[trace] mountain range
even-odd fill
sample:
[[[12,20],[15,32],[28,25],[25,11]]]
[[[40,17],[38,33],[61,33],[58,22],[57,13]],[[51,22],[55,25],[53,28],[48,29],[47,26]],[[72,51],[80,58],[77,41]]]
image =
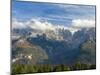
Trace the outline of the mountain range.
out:
[[[73,33],[69,30],[65,28],[55,27],[55,30],[51,29],[39,30],[39,29],[27,27],[27,28],[20,29],[18,28],[13,28],[12,31],[12,63],[29,64],[55,64],[53,65],[60,64],[70,65],[80,62],[84,64],[96,64],[96,34],[95,29],[94,27],[90,28],[82,28],[78,30]]]

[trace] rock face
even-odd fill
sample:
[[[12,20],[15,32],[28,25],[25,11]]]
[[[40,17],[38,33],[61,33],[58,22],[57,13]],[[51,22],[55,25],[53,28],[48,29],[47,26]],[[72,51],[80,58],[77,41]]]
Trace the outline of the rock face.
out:
[[[96,42],[93,40],[89,40],[85,42],[81,45],[81,50],[80,55],[78,59],[81,63],[95,64],[96,64],[96,45],[95,47]]]
[[[25,29],[25,36],[24,34],[24,30],[22,34],[21,32],[22,37],[15,39],[12,40],[12,62],[15,63],[31,64],[35,64],[39,63],[43,64],[47,63],[46,64],[50,63],[51,64],[67,64],[67,65],[76,63],[78,62],[91,64],[95,64],[96,45],[96,39],[95,28],[91,28],[87,29],[85,28],[76,32],[72,35],[70,31],[66,29],[59,29],[56,31],[46,30],[48,31],[41,33],[43,32],[35,33],[33,30],[28,32]]]
[[[31,44],[24,39],[20,38],[22,39],[20,39],[13,43],[12,50],[12,60],[13,58],[12,62],[15,63],[28,64],[35,64],[41,62],[42,62],[47,59],[48,59],[48,56],[44,50],[40,47],[36,45],[32,44]]]

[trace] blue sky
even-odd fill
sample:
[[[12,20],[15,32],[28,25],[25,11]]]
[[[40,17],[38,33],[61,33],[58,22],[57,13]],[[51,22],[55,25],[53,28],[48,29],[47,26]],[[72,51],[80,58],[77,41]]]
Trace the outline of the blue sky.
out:
[[[26,21],[32,18],[37,19],[41,21],[46,21],[56,25],[58,24],[60,25],[64,25],[69,26],[71,24],[72,20],[77,19],[90,19],[94,20],[95,18],[95,6],[90,6],[78,5],[62,4],[47,3],[31,2],[22,2],[13,0],[12,5],[12,18],[14,18],[20,21]]]

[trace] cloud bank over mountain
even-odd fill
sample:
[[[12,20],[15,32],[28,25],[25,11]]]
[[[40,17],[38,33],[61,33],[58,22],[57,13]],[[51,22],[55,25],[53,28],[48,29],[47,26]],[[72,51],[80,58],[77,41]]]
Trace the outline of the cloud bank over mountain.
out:
[[[84,20],[80,19],[75,19],[77,20],[73,20],[72,23],[72,27],[79,28],[88,28],[95,27],[95,20],[88,20],[82,19]]]
[[[17,29],[16,28],[20,29],[25,28],[29,28],[43,31],[49,30],[53,30],[53,31],[57,29],[57,28],[60,29],[67,29],[71,31],[73,34],[76,30],[77,31],[83,28],[88,28],[95,27],[95,20],[82,19],[78,19],[72,20],[71,25],[70,26],[62,25],[55,25],[51,23],[46,21],[41,21],[33,18],[25,22],[18,21],[17,19],[13,19],[12,22],[12,28],[13,28]]]
[[[30,20],[25,24],[28,26],[32,28],[32,29],[43,30],[41,31],[48,30],[54,30],[56,28],[53,26],[54,25],[48,22],[47,21],[43,22],[40,21],[35,19],[32,19]]]
[[[18,20],[14,18],[13,20],[12,18],[12,29],[20,29],[27,28],[26,24],[24,22],[18,21]]]

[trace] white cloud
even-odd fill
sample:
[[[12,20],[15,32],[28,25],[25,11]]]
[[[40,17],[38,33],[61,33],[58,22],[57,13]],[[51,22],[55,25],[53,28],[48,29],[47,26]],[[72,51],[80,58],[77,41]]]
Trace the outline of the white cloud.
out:
[[[95,27],[95,20],[89,20],[85,19],[87,20],[83,19],[78,19],[72,20],[72,22],[70,26],[71,27],[69,27],[62,25],[54,25],[46,21],[41,22],[39,19],[33,19],[29,20],[26,22],[20,22],[15,19],[13,19],[12,24],[12,28],[20,28],[18,29],[25,28],[30,27],[30,28],[45,32],[47,30],[56,30],[58,28],[64,29],[62,28],[67,29],[69,30],[73,33],[83,28],[88,28]]]
[[[27,21],[28,22],[21,22],[15,19],[13,19],[12,22],[12,29],[15,28],[21,29],[24,28],[30,27],[30,28],[44,31],[47,30],[54,30],[55,28],[52,24],[45,21],[46,22],[42,22],[36,19],[32,19]]]
[[[87,20],[83,19],[74,19],[76,20],[72,20],[72,22],[70,26],[71,27],[66,28],[72,32],[72,34],[77,31],[82,29],[83,28],[90,28],[95,27],[95,20],[91,20],[85,19]]]
[[[26,25],[34,29],[43,30],[41,31],[48,30],[54,30],[54,26],[52,24],[45,21],[46,22],[41,22],[41,21],[34,19],[32,19],[26,23]]]
[[[16,28],[20,29],[28,27],[22,22],[19,22],[17,19],[13,19],[12,22],[12,29]]]
[[[95,20],[89,20],[85,19],[87,20],[83,19],[75,19],[77,20],[72,20],[72,27],[75,28],[88,28],[95,27]]]

